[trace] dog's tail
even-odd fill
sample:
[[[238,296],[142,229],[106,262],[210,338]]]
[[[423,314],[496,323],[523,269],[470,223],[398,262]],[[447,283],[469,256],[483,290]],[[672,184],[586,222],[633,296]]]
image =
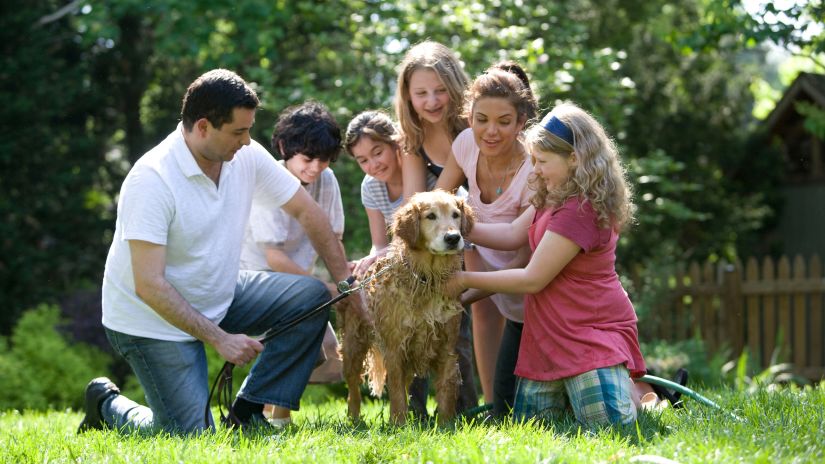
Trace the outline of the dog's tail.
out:
[[[369,351],[366,361],[367,367],[367,372],[369,379],[371,394],[377,397],[382,396],[386,381],[386,370],[383,357],[380,352],[380,351],[373,347]]]

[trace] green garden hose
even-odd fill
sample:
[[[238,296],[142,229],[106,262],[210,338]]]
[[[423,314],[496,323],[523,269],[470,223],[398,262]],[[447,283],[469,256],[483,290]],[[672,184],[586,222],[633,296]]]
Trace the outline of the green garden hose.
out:
[[[679,392],[705,405],[724,412],[721,406],[704,396],[687,387],[672,381],[662,378],[650,375],[645,375],[635,380],[657,385]],[[728,412],[733,417],[738,420],[742,419],[732,413]]]
[[[675,382],[662,378],[650,375],[644,375],[636,380],[661,386],[673,390],[677,391],[705,405],[724,412],[721,406],[713,401],[689,388]],[[492,410],[493,404],[484,404],[482,405],[468,409],[461,414],[465,417],[472,417],[485,412]],[[738,420],[742,420],[733,413],[728,413]]]

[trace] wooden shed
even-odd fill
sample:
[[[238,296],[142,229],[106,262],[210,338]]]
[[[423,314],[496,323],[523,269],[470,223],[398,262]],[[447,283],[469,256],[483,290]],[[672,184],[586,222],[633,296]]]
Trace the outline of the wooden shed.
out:
[[[825,158],[824,141],[814,135],[804,127],[805,118],[798,110],[798,103],[805,103],[814,105],[821,110],[825,110],[825,75],[802,72],[792,83],[774,109],[765,120],[765,128],[779,147],[785,162],[784,203],[777,232],[783,243],[783,252],[789,256],[799,254],[807,256],[817,253],[820,257],[825,258]]]

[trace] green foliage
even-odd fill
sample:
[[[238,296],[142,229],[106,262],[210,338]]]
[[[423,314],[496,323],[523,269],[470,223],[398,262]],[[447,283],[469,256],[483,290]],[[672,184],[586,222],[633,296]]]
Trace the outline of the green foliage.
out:
[[[779,78],[786,77],[781,85],[786,87],[801,70],[822,73],[825,69],[825,30],[822,26],[822,19],[825,15],[825,4],[821,0],[784,2],[744,2],[740,0],[709,2],[703,19],[694,29],[683,31],[676,37],[676,42],[687,52],[713,50],[723,43],[729,48],[761,53],[771,44],[793,57],[772,69],[768,69],[766,74],[775,81],[777,73]],[[781,95],[782,88],[776,86],[779,82],[772,82],[776,87],[756,77],[753,88],[759,100],[755,113],[760,117],[765,117]],[[814,133],[816,127],[821,127],[822,117],[806,115],[806,127]],[[789,71],[793,74],[787,77]]]
[[[674,259],[730,258],[753,251],[759,231],[775,217],[777,201],[768,192],[777,190],[779,158],[748,137],[755,124],[750,84],[764,55],[745,45],[766,37],[790,44],[801,43],[789,28],[769,29],[744,14],[739,1],[573,0],[564,2],[447,0],[439,2],[350,0],[335,2],[296,1],[158,0],[77,3],[63,15],[41,23],[40,19],[60,10],[60,2],[37,0],[1,16],[4,52],[1,70],[0,169],[7,174],[0,179],[0,225],[4,239],[0,251],[0,298],[9,308],[0,315],[0,326],[8,330],[22,309],[52,299],[73,285],[100,281],[106,249],[112,238],[115,201],[122,177],[133,162],[174,128],[185,86],[210,67],[226,67],[236,71],[257,87],[263,102],[253,134],[258,141],[267,141],[277,114],[285,107],[312,98],[329,106],[342,126],[363,109],[391,108],[397,64],[410,45],[428,38],[454,47],[472,77],[500,59],[514,59],[525,65],[544,111],[567,98],[590,110],[617,140],[636,186],[640,222],[623,237],[619,254],[619,270],[656,274],[655,265]],[[367,220],[360,202],[361,170],[344,154],[333,168],[340,182],[347,219],[344,241],[352,259],[364,254],[370,246]],[[796,18],[815,18],[822,4],[788,10]],[[812,50],[822,46],[819,36],[808,40]]]
[[[98,105],[104,93],[88,84],[93,71],[84,49],[74,40],[75,32],[65,20],[39,24],[39,18],[53,12],[58,2],[37,0],[27,3],[25,8],[5,8],[0,21],[0,42],[3,52],[0,58],[0,152],[0,235],[0,298],[5,308],[0,314],[0,333],[7,334],[23,309],[53,298],[73,285],[99,280],[107,239],[105,232],[112,218],[109,210],[113,184],[107,183],[109,166],[105,163],[103,154],[106,136],[96,124],[96,117],[101,116]]]
[[[626,252],[634,256],[645,255],[645,250],[670,248],[675,249],[681,237],[673,234],[673,230],[679,226],[690,222],[700,223],[709,220],[709,214],[692,209],[687,202],[691,195],[702,191],[703,185],[693,181],[687,176],[685,163],[673,159],[664,150],[658,149],[644,157],[631,159],[628,164],[628,171],[635,184],[638,210],[637,215],[637,227],[643,231],[637,234],[635,230],[631,232],[633,237],[623,238]],[[657,267],[657,273],[661,273],[661,269]]]
[[[650,174],[661,181],[652,192],[646,191],[651,185],[639,184],[640,203],[654,201],[663,215],[651,223],[644,223],[644,215],[632,234],[643,237],[640,244],[653,247],[648,255],[642,247],[634,248],[632,257],[658,255],[655,243],[647,239],[662,233],[678,245],[679,257],[685,259],[702,259],[713,254],[730,258],[736,255],[738,242],[743,236],[754,233],[753,222],[741,223],[740,214],[755,217],[758,225],[769,217],[772,208],[762,209],[758,192],[775,188],[776,177],[754,177],[750,168],[754,155],[747,150],[747,135],[754,122],[750,117],[753,100],[748,87],[749,76],[756,71],[738,56],[738,50],[719,42],[700,52],[680,47],[673,37],[701,27],[702,19],[713,2],[691,2],[664,8],[655,21],[664,34],[652,34],[636,28],[634,39],[629,46],[626,70],[635,85],[636,94],[626,121],[625,154],[642,169],[654,169]],[[749,191],[738,187],[752,181]],[[637,171],[640,181],[648,173]],[[658,194],[664,188],[667,196]]]
[[[793,364],[779,362],[780,352],[778,347],[773,352],[767,368],[759,369],[755,367],[747,349],[743,351],[737,359],[729,361],[722,366],[721,372],[727,382],[733,385],[737,390],[752,394],[764,389],[771,390],[777,390],[786,385],[811,385],[807,379],[793,373]]]
[[[67,407],[78,408],[83,406],[83,388],[87,381],[104,373],[111,359],[105,354],[94,348],[80,344],[71,344],[57,331],[60,324],[59,311],[55,306],[42,305],[26,312],[19,320],[10,338],[0,337],[0,370],[3,374],[3,380],[0,384],[0,410],[15,409],[33,409],[42,410]]]
[[[674,342],[655,341],[642,343],[642,350],[648,367],[654,370],[656,376],[668,379],[672,378],[678,368],[685,368],[689,373],[689,382],[688,387],[693,388],[697,386],[718,386],[723,384],[722,366],[725,362],[726,356],[725,352],[712,354],[708,352],[701,339],[696,338]]]
[[[754,2],[747,11],[742,0],[726,0],[709,3],[700,26],[691,33],[680,37],[680,42],[684,47],[709,49],[721,42],[737,43],[739,46],[750,47],[762,46],[765,42],[770,42],[799,54],[811,57],[815,54],[825,52],[825,31],[821,27],[821,20],[825,15],[825,4],[820,0],[801,2],[778,2],[766,1]]]
[[[795,107],[798,112],[805,117],[804,128],[821,140],[825,140],[825,109],[821,109],[810,103],[806,102],[798,102]]]

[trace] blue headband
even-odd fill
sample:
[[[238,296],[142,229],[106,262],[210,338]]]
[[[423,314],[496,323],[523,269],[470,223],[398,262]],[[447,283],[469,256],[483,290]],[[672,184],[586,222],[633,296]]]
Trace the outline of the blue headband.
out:
[[[541,122],[541,126],[552,134],[567,142],[569,145],[574,146],[574,138],[571,129],[555,116],[550,113],[543,118]]]

